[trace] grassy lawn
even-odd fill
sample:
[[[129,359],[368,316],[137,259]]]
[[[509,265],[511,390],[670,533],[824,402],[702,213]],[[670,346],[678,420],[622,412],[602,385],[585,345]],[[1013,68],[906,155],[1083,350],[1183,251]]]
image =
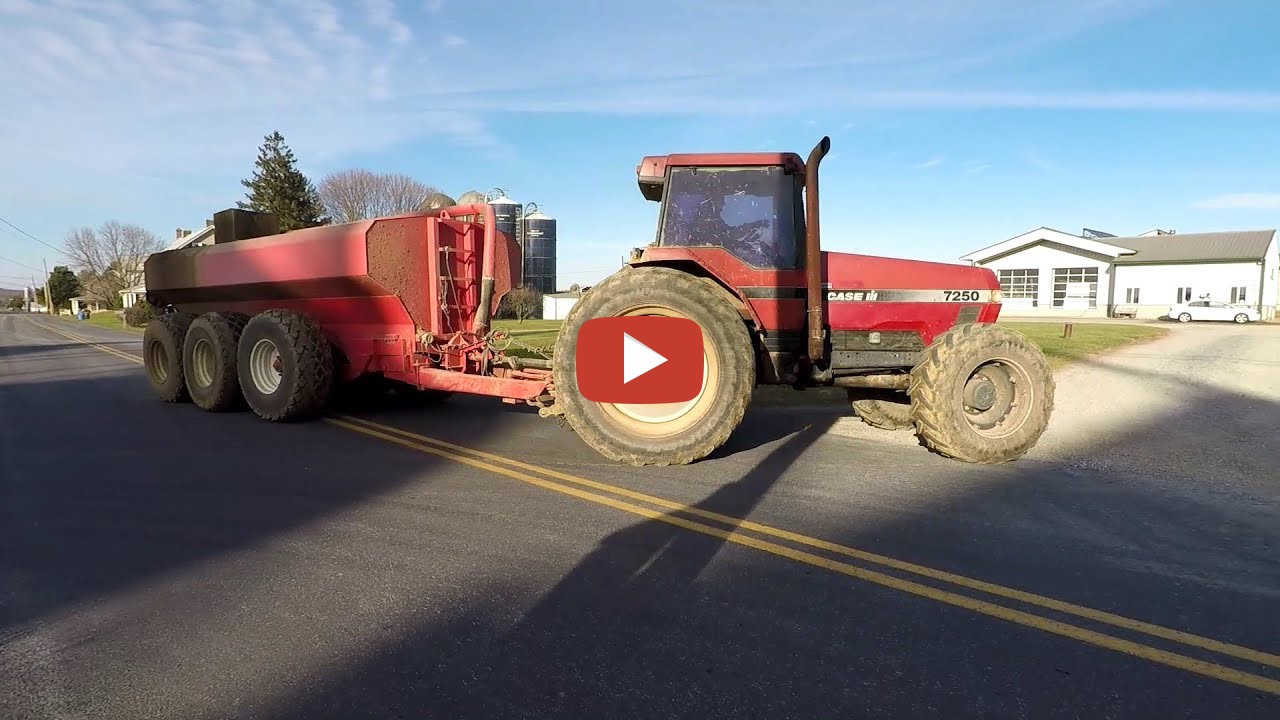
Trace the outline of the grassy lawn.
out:
[[[1167,334],[1170,329],[1145,325],[1106,324],[1100,323],[1074,323],[1072,338],[1062,338],[1063,324],[1058,323],[1002,321],[998,324],[1022,333],[1038,345],[1049,359],[1052,368],[1058,369],[1071,362],[1087,356],[1103,352],[1134,343],[1152,340]]]
[[[115,330],[121,330],[139,335],[144,334],[144,328],[135,328],[124,325],[114,312],[107,311],[93,313],[87,321],[81,321],[66,315],[56,316],[65,321],[78,325],[88,325]]]

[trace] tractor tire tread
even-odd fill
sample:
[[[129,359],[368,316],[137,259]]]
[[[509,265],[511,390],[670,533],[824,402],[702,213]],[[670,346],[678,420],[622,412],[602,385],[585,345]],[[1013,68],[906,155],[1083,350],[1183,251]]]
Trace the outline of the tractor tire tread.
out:
[[[151,319],[144,330],[143,347],[143,357],[149,382],[153,391],[164,403],[185,403],[191,400],[186,384],[183,357],[183,348],[186,334],[195,316],[189,313],[174,312],[160,314]],[[153,341],[158,341],[166,345],[166,354],[170,361],[165,382],[158,385],[149,365],[150,352],[149,347]]]
[[[217,356],[216,361],[221,372],[223,381],[217,384],[213,392],[206,398],[199,397],[201,393],[188,391],[193,403],[207,412],[224,412],[237,409],[243,406],[244,399],[239,385],[237,369],[238,343],[244,328],[250,319],[247,315],[240,313],[226,313],[210,312],[198,317],[192,322],[192,326],[200,325],[207,328],[217,341],[214,345]],[[186,349],[184,345],[184,362],[186,358]]]
[[[755,348],[744,320],[716,289],[699,279],[679,270],[658,266],[627,267],[598,284],[571,309],[556,340],[553,355],[557,376],[561,375],[565,356],[572,353],[577,317],[596,304],[596,298],[641,296],[658,288],[676,288],[690,306],[708,311],[717,327],[706,330],[725,334],[730,340],[715,345],[721,354],[721,365],[727,372],[725,403],[718,411],[712,411],[699,423],[703,426],[699,437],[690,441],[670,443],[644,450],[628,447],[631,443],[613,436],[587,415],[586,406],[590,402],[578,396],[576,387],[567,388],[557,381],[558,406],[563,409],[565,422],[590,447],[611,460],[633,466],[687,465],[708,456],[726,442],[740,424],[750,403],[756,380],[756,359]]]
[[[323,409],[332,390],[334,375],[334,364],[331,346],[318,324],[303,314],[283,309],[272,309],[260,313],[246,323],[246,330],[259,323],[270,323],[278,327],[288,340],[288,347],[278,347],[281,353],[293,353],[296,369],[296,381],[293,385],[293,391],[284,404],[277,408],[259,406],[252,409],[262,418],[275,422],[285,422],[313,417]]]
[[[911,398],[910,414],[921,442],[932,451],[945,457],[978,464],[993,464],[1006,462],[1019,458],[1033,447],[1046,426],[1054,405],[1055,382],[1048,364],[1039,348],[1022,334],[992,324],[965,324],[944,333],[926,348],[920,361],[912,371],[908,393]],[[965,351],[986,347],[1025,355],[1032,367],[1026,368],[1034,382],[1039,382],[1038,396],[1044,400],[1033,408],[1034,417],[1028,418],[1029,430],[1006,438],[986,439],[983,444],[970,443],[953,430],[945,415],[955,410],[947,406],[952,401],[945,386],[949,380],[946,368],[958,365]]]

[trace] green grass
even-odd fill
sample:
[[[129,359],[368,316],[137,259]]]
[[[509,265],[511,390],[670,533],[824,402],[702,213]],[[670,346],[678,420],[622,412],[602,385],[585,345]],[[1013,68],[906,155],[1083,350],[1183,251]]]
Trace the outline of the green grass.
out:
[[[1058,369],[1072,362],[1088,356],[1104,352],[1135,343],[1149,341],[1165,335],[1170,331],[1166,328],[1143,325],[1088,323],[1073,323],[1072,337],[1062,338],[1064,323],[1028,322],[1009,322],[1001,321],[1000,325],[1020,332],[1037,344],[1049,359],[1051,367]]]
[[[137,328],[124,325],[118,316],[112,311],[104,311],[96,313],[92,313],[87,321],[81,321],[66,315],[56,316],[63,320],[79,325],[89,325],[103,328],[128,332],[139,335],[144,334],[144,328]]]
[[[495,329],[504,330],[511,334],[513,340],[519,342],[512,342],[508,348],[507,353],[520,357],[533,357],[538,354],[521,347],[521,344],[529,345],[549,353],[554,345],[562,320],[526,320],[522,323],[514,320],[496,320],[493,324]]]

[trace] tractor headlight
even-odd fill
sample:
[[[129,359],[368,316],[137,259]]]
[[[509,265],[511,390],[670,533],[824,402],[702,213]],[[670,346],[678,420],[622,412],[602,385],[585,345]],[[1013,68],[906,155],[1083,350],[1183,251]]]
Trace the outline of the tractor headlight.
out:
[[[991,301],[995,303],[1002,303],[1002,291],[997,289],[992,291],[991,297]]]

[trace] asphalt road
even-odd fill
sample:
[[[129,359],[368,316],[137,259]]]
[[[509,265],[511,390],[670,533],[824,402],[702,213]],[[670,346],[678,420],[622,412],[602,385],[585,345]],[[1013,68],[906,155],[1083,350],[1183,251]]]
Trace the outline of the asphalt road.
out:
[[[1280,327],[1178,326],[1173,336],[1061,372],[1054,425],[1031,457],[1002,467],[972,467],[930,455],[906,434],[872,431],[830,409],[757,409],[722,453],[690,467],[639,469],[610,465],[554,422],[493,400],[457,398],[438,408],[355,408],[344,418],[281,427],[242,413],[214,415],[153,400],[140,373],[138,338],[69,322],[0,313],[0,718],[488,718],[719,717],[1280,718],[1280,442]]]

